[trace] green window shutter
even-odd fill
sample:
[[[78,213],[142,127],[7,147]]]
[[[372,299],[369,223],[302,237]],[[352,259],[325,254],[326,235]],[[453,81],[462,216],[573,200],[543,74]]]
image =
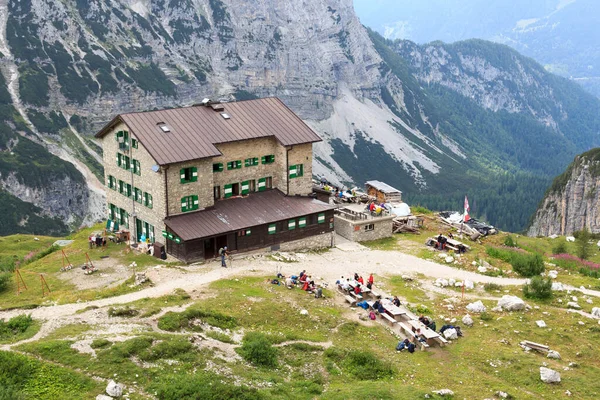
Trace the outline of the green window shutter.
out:
[[[268,234],[276,234],[276,224],[270,224],[268,227]]]
[[[298,225],[301,229],[302,228],[306,226],[306,221],[307,221],[306,217],[301,217],[302,218],[299,218]]]
[[[324,213],[320,213],[318,214],[318,218],[317,220],[319,224],[324,223],[325,221],[325,215]]]
[[[303,164],[299,164],[295,167],[297,167],[297,175],[298,177],[302,177],[303,175]]]
[[[241,194],[243,195],[247,195],[249,192],[249,181],[244,181],[242,182],[241,183]]]
[[[227,169],[229,170],[233,169],[233,163],[231,162],[227,162]]]
[[[232,184],[228,184],[224,185],[224,198],[228,198],[232,196]]]
[[[296,178],[297,176],[297,166],[295,165],[289,167],[289,178]]]
[[[261,162],[262,164],[266,164],[266,156],[262,156],[261,158]]]
[[[295,219],[292,219],[288,221],[288,230],[294,230],[296,227],[296,223]]]
[[[186,179],[185,168],[181,168],[183,169],[180,169],[180,183],[186,183]]]
[[[247,236],[251,235],[251,229],[247,229],[245,235],[246,233],[246,237]]]
[[[132,197],[132,188],[131,184],[127,184],[126,187],[126,193],[127,197]]]
[[[250,167],[252,164],[252,160],[251,158],[247,158],[246,160],[245,158],[245,167]]]
[[[123,168],[126,170],[130,170],[131,168],[130,158],[127,156],[123,156],[124,161],[123,164]]]
[[[123,194],[124,190],[124,182],[120,180],[119,179],[118,185],[119,183],[119,193]]]
[[[183,197],[181,200],[181,211],[183,212],[187,212],[188,210],[188,199],[187,197]]]
[[[139,161],[134,159],[133,162],[133,172],[138,175],[141,175],[141,165]]]
[[[135,188],[134,191],[135,195],[135,199],[138,203],[142,204],[143,200],[143,197],[142,192],[139,188]]]
[[[117,153],[116,160],[117,166],[121,167],[122,160],[121,156],[122,157],[120,153]]]
[[[254,157],[252,160],[252,165],[256,166],[260,164],[259,163],[258,157]]]
[[[199,196],[197,195],[193,195],[192,198],[192,210],[197,210],[199,207]]]
[[[133,148],[138,149],[138,142],[137,140],[132,138],[132,146]]]
[[[191,182],[196,182],[198,180],[198,176],[197,167],[191,167]]]
[[[258,190],[259,192],[267,190],[266,189],[266,178],[260,178],[258,181]]]
[[[214,163],[213,166],[213,172],[222,172],[223,170],[223,164],[221,163]]]
[[[234,163],[236,163],[236,169],[242,168],[242,161],[240,160],[238,160]]]

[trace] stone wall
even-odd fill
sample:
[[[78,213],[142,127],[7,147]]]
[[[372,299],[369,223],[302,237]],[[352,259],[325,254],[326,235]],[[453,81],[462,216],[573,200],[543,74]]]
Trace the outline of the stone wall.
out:
[[[341,236],[347,239],[355,242],[370,241],[392,236],[392,227],[394,216],[380,217],[366,220],[354,221],[335,215],[334,220],[335,232]],[[366,226],[373,225],[374,230],[366,230]]]
[[[335,244],[334,237],[335,239],[335,232],[332,231],[318,235],[313,236],[293,241],[281,243],[280,248],[281,251],[291,251],[308,250],[312,250],[333,247]]]
[[[289,166],[300,164],[303,164],[303,176],[289,179],[289,195],[298,195],[307,196],[312,193],[312,158],[313,154],[312,149],[312,144],[304,144],[292,146],[288,153],[288,162]],[[284,164],[283,169],[286,170],[284,159]],[[286,176],[290,176],[287,173]]]
[[[198,205],[200,210],[214,205],[212,161],[208,159],[197,160],[173,164],[163,167],[166,171],[167,176],[168,198],[168,215],[171,216],[183,213],[181,203],[182,198],[193,195],[197,195],[199,203]],[[181,183],[181,169],[192,167],[197,168],[198,177],[197,182]],[[163,181],[161,187],[165,186]]]

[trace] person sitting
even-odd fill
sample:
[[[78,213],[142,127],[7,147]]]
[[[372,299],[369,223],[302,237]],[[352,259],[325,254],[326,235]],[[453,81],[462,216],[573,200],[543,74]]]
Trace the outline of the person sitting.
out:
[[[354,280],[357,281],[358,281],[359,276],[358,273],[355,273],[354,276]]]
[[[417,319],[426,326],[430,325],[428,324],[430,323],[428,318],[423,315],[422,315]]]
[[[408,346],[410,343],[409,339],[402,340],[404,341],[399,342],[396,348],[397,351],[401,351],[408,347]]]
[[[449,324],[447,325],[443,325],[441,329],[440,328],[440,333],[443,334],[444,332],[445,331],[449,329],[455,329],[457,333],[458,336],[463,336],[462,333],[462,332],[459,326],[454,326]]]
[[[370,282],[368,282],[366,286],[370,291],[372,288],[372,283]]]
[[[440,250],[442,250],[442,239],[443,237],[440,232],[437,238],[437,248]]]
[[[453,235],[452,232],[449,232],[448,235],[449,238],[452,239],[455,237]]]
[[[396,296],[395,295],[392,301],[393,304],[397,307],[399,307],[401,303],[400,302],[399,298]]]
[[[297,285],[298,280],[298,276],[294,275],[293,275],[289,278],[291,278],[295,286],[296,283]]]
[[[301,275],[300,276],[299,280],[302,284],[303,283],[307,281],[307,277],[308,277],[305,273]]]
[[[378,310],[380,305],[381,305],[381,304],[380,300],[376,300],[373,304],[372,308],[375,310]]]
[[[306,270],[302,270],[304,271],[301,271],[299,275],[301,279],[306,273]]]
[[[374,212],[375,210],[375,203],[376,202],[372,201],[369,206],[369,210],[370,212]]]
[[[378,310],[379,314],[382,314],[386,312],[386,311],[382,303],[380,303],[377,309],[377,312]]]
[[[302,289],[304,291],[308,291],[309,289],[309,283],[306,279],[303,284]]]
[[[415,334],[414,339],[420,342],[426,343],[426,340],[422,335],[421,329],[419,328],[414,332]]]
[[[359,276],[358,280],[357,278],[357,282],[361,284],[362,285],[364,285],[364,280],[362,276]]]
[[[292,289],[294,287],[295,283],[295,281],[291,278],[293,277],[287,277],[285,281],[286,286],[288,289]]]
[[[338,285],[343,283],[344,281],[344,276],[340,276],[342,277],[340,279],[336,281],[336,285],[337,283]]]
[[[321,287],[317,287],[314,293],[315,294],[315,298],[322,298],[323,296],[323,291]]]
[[[348,277],[342,284],[342,289],[346,291],[350,290],[350,286],[349,279]]]
[[[362,290],[359,283],[354,289],[354,293],[358,295],[360,295],[362,292]]]

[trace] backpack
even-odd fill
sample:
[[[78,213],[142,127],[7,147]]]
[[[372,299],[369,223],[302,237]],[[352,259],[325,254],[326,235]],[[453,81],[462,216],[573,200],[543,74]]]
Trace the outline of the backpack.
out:
[[[409,353],[414,353],[415,349],[415,344],[411,343],[409,343],[407,347]]]
[[[218,252],[219,256],[222,256],[224,252],[224,248],[220,248]]]
[[[436,330],[436,324],[433,320],[428,327],[435,332]]]
[[[372,310],[369,315],[369,317],[371,320],[375,320],[376,318],[376,316],[374,312]]]
[[[456,326],[458,327],[455,327],[456,333],[457,331],[457,336],[458,336],[462,337],[463,335],[461,330],[460,327]]]

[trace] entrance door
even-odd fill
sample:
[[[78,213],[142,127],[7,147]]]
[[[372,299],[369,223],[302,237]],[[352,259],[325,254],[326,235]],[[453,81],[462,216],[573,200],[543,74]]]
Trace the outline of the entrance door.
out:
[[[215,241],[214,237],[209,239],[205,239],[204,242],[204,258],[206,259],[210,259],[214,258],[216,254],[215,247]]]
[[[135,218],[136,224],[135,223],[136,229],[136,241],[139,242],[140,242],[142,233],[142,227],[143,221],[137,218]]]
[[[218,250],[223,247],[228,246],[227,237],[228,236],[224,235],[215,238],[216,245],[215,249],[215,253],[218,254]]]

